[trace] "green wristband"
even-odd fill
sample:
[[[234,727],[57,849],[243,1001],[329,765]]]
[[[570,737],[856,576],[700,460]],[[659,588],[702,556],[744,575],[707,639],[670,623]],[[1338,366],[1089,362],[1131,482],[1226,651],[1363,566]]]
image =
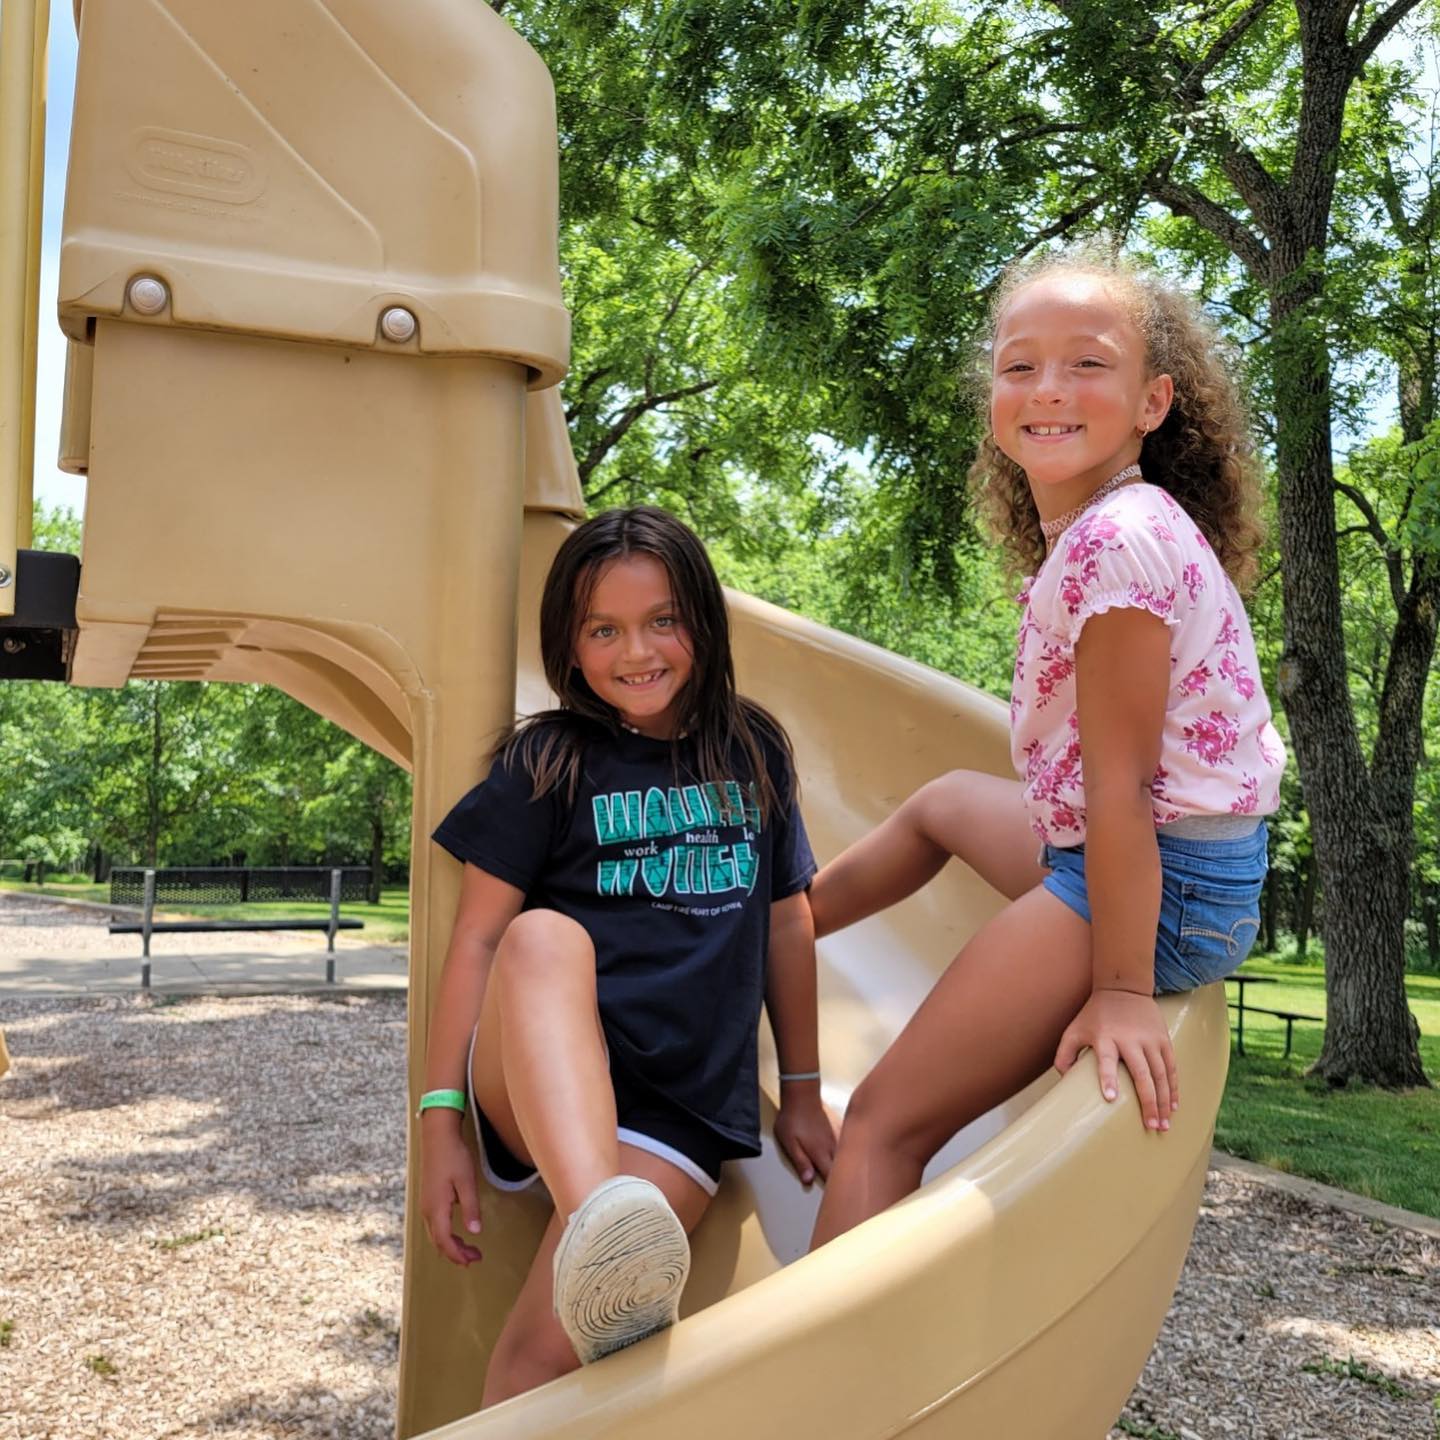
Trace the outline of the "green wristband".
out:
[[[420,1099],[417,1114],[432,1108],[442,1108],[454,1110],[463,1113],[466,1109],[466,1098],[463,1091],[452,1089],[440,1089],[424,1093]]]

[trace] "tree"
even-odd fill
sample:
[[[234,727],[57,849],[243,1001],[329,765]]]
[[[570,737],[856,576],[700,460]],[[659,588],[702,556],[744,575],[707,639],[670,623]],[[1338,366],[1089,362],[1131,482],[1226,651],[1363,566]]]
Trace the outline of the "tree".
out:
[[[591,494],[608,497],[614,464],[634,487],[711,521],[729,543],[742,527],[707,498],[800,514],[754,461],[737,457],[720,483],[688,459],[723,447],[689,443],[699,424],[641,428],[691,384],[696,416],[720,406],[737,362],[840,451],[873,486],[836,484],[812,444],[800,467],[838,496],[831,534],[881,537],[887,563],[861,568],[853,612],[874,614],[902,596],[969,600],[966,578],[990,574],[968,528],[962,482],[975,427],[959,395],[970,331],[1000,263],[1091,224],[1145,241],[1205,283],[1205,292],[1250,341],[1251,377],[1278,476],[1284,645],[1277,678],[1311,814],[1324,895],[1331,1017],[1319,1069],[1333,1081],[1423,1082],[1403,985],[1403,934],[1414,841],[1411,808],[1440,583],[1434,551],[1415,541],[1414,517],[1428,492],[1416,468],[1388,510],[1334,468],[1333,427],[1367,400],[1365,377],[1333,376],[1336,361],[1372,369],[1378,356],[1401,369],[1406,431],[1433,410],[1435,329],[1429,254],[1435,210],[1394,117],[1414,88],[1414,68],[1378,53],[1418,2],[1237,0],[1206,7],[1067,0],[1013,7],[676,0],[591,4],[520,0],[503,8],[553,66],[561,120],[566,265],[580,233],[674,250],[667,290],[640,309],[664,323],[612,350],[610,318],[590,329],[585,271],[571,409]],[[1377,725],[1369,753],[1349,694],[1336,499],[1382,552],[1395,612],[1381,637]],[[690,347],[663,386],[633,375],[602,403],[607,380],[678,342]],[[601,443],[617,423],[649,457],[623,466]],[[676,321],[705,297],[707,339]],[[761,414],[750,456],[778,433]],[[625,294],[622,258],[611,293]]]
[[[1349,346],[1358,338],[1343,312],[1361,276],[1372,276],[1377,224],[1388,184],[1397,215],[1406,208],[1397,183],[1367,173],[1366,156],[1395,153],[1388,108],[1406,88],[1405,68],[1376,60],[1377,50],[1419,0],[1397,0],[1383,8],[1341,0],[1251,0],[1201,9],[1179,6],[1132,7],[1099,0],[1060,0],[1042,9],[1066,20],[1042,79],[1062,92],[1065,116],[1078,124],[1061,160],[1067,171],[1114,183],[1182,218],[1238,263],[1263,302],[1265,380],[1274,417],[1285,646],[1277,676],[1311,816],[1323,891],[1329,1019],[1317,1071],[1336,1084],[1354,1078],[1390,1086],[1426,1083],[1403,987],[1404,927],[1414,846],[1412,808],[1425,689],[1434,651],[1440,591],[1440,557],[1427,546],[1406,546],[1359,490],[1336,475],[1333,434],[1339,388],[1332,381],[1338,332]],[[1337,496],[1348,498],[1371,527],[1389,568],[1395,612],[1386,650],[1376,738],[1367,762],[1349,691],[1336,514]],[[1434,344],[1403,362],[1408,409],[1434,403],[1419,378]],[[1413,470],[1398,509],[1403,516],[1415,503],[1419,480]],[[1429,201],[1412,226],[1430,232]],[[1361,343],[1380,343],[1371,326],[1361,325]]]
[[[980,546],[969,519],[965,477],[977,434],[964,394],[974,329],[1000,258],[1043,243],[1077,218],[1047,182],[1048,157],[1032,142],[1055,127],[1041,97],[1028,98],[1005,55],[1009,23],[990,13],[950,26],[942,9],[895,0],[755,4],[753,0],[514,0],[499,7],[549,63],[556,86],[562,169],[561,261],[575,324],[573,364],[564,395],[586,496],[593,504],[649,497],[687,514],[704,534],[749,555],[775,552],[774,536],[747,519],[761,496],[786,504],[808,490],[824,504],[790,508],[812,537],[843,531],[884,536],[851,578],[858,609],[877,611],[904,594],[959,600]]]

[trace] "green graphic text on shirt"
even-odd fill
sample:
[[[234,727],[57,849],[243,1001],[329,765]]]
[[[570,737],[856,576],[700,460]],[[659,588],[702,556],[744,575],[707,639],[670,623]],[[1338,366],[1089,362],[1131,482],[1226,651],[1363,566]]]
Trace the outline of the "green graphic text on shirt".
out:
[[[654,897],[704,895],[740,890],[751,893],[757,880],[758,858],[753,843],[762,828],[756,786],[727,781],[723,783],[613,792],[592,798],[596,843],[625,846],[619,858],[599,860],[597,867],[597,894],[623,897],[645,892]],[[744,838],[722,843],[717,827],[742,827]]]

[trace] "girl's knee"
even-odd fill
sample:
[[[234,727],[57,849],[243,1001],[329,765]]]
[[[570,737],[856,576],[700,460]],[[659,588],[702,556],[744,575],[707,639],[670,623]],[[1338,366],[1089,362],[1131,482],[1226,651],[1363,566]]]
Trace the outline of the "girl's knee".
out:
[[[924,1166],[944,1143],[949,1135],[938,1135],[938,1126],[915,1114],[913,1104],[902,1105],[887,1093],[883,1083],[876,1083],[873,1074],[856,1089],[848,1104],[841,1129],[840,1146],[860,1149],[873,1154],[883,1154]]]
[[[593,944],[586,930],[574,920],[556,911],[541,908],[527,911],[516,917],[505,930],[495,954],[495,964],[499,973],[526,978],[540,978],[555,968],[580,967],[593,973],[595,954]]]
[[[913,824],[924,835],[934,830],[936,819],[953,819],[957,810],[970,805],[976,772],[969,770],[957,769],[938,776],[921,787],[902,805],[902,811],[907,812]]]
[[[502,945],[541,949],[546,951],[565,950],[583,950],[593,954],[593,946],[587,931],[575,920],[553,909],[536,908],[522,912],[507,927],[501,941]]]

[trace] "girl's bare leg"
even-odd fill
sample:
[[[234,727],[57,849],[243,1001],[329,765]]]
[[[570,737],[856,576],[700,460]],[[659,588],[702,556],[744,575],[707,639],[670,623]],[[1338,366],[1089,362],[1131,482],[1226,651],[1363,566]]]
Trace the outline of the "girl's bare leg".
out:
[[[482,1406],[490,1406],[578,1368],[579,1362],[554,1313],[552,1301],[552,1263],[565,1222],[558,1213],[552,1218],[518,1298],[497,1341],[487,1372]],[[651,1181],[661,1189],[689,1235],[709,1204],[710,1196],[695,1181],[659,1157],[627,1145],[619,1145],[619,1172]]]
[[[1018,1091],[1050,1067],[1064,1030],[1091,993],[1090,926],[1057,898],[1037,886],[984,925],[958,955],[889,1050],[851,1098],[812,1241],[814,1249],[916,1190],[926,1163],[960,1128]]]
[[[594,946],[580,924],[552,910],[522,912],[508,927],[496,951],[481,1010],[472,1082],[478,1103],[512,1154],[540,1170],[563,1222],[602,1181],[620,1173],[615,1102],[597,1001]]]
[[[851,846],[818,873],[810,892],[817,937],[840,929],[904,899],[934,877],[952,856],[960,858],[1001,894],[1013,900],[1038,884],[1044,873],[1037,860],[1040,844],[1026,819],[1020,782],[962,769],[937,778],[913,794],[875,830]]]

